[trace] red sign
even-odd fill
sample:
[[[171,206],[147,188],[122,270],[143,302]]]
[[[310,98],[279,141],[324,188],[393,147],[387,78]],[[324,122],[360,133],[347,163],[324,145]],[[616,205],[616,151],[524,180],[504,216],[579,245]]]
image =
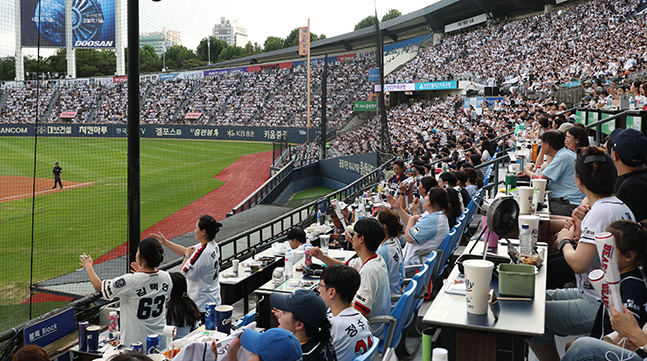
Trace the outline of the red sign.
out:
[[[202,115],[204,113],[197,112],[191,113],[191,112],[186,114],[184,119],[194,120],[198,120]]]
[[[356,58],[356,54],[348,54],[344,55],[339,55],[338,58],[339,61],[342,62],[346,61],[347,59],[351,59]]]
[[[275,70],[287,68],[292,68],[293,64],[292,62],[284,62],[286,63],[265,64],[264,65],[248,66],[247,69],[248,72],[252,72],[266,70]]]
[[[74,118],[77,116],[77,112],[75,111],[65,111],[61,113],[59,117],[62,118]]]
[[[113,77],[113,83],[120,83],[125,82],[129,79],[128,78],[127,76],[117,76]]]

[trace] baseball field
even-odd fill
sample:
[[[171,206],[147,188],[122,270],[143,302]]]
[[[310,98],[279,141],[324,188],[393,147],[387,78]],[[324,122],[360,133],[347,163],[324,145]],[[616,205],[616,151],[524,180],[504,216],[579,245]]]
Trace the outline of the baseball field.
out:
[[[0,315],[15,314],[8,322],[15,326],[26,317],[15,306],[29,298],[29,285],[74,271],[78,266],[78,256],[85,252],[97,259],[127,241],[127,139],[69,138],[38,138],[36,147],[34,138],[0,138],[0,241],[2,245],[0,259],[3,269],[0,273]],[[249,160],[256,156],[244,156],[270,151],[273,145],[266,143],[178,140],[141,139],[141,231],[149,229],[172,216],[224,184],[218,177],[219,173],[242,157]],[[63,169],[62,177],[63,189],[50,189],[54,184],[52,172],[56,160]],[[234,180],[245,183],[245,174],[232,174],[227,182]],[[5,329],[4,322],[0,322],[0,331]],[[210,208],[203,213],[213,212]]]

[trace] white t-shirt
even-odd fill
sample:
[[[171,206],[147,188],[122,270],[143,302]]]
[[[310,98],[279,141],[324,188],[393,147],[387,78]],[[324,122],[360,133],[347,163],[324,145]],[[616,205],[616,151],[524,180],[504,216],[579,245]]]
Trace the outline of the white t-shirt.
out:
[[[219,247],[214,240],[203,245],[197,244],[195,250],[182,268],[181,272],[186,278],[189,297],[196,303],[197,307],[200,312],[205,312],[206,304],[210,302],[215,302],[217,306],[221,304],[220,288],[218,276],[219,276],[219,264],[220,254]]]
[[[158,271],[154,273],[137,272],[132,274],[126,274],[110,280],[102,280],[101,289],[102,296],[109,300],[119,296],[120,302],[121,332],[121,344],[128,346],[134,342],[142,342],[145,346],[147,334],[160,334],[160,341],[166,321],[167,308],[166,304],[169,300],[172,287],[172,282],[169,274],[164,271]]]
[[[615,221],[620,220],[635,220],[633,213],[621,200],[614,196],[610,196],[599,200],[592,205],[590,210],[582,220],[581,229],[580,243],[587,243],[596,246],[595,235],[605,231],[608,226]],[[600,298],[589,282],[588,275],[592,270],[602,268],[599,257],[597,257],[589,269],[585,272],[580,274],[576,274],[577,287],[584,295],[592,299],[599,300]]]
[[[348,307],[340,312],[337,316],[333,316],[332,312],[328,309],[327,316],[332,326],[331,333],[332,343],[336,353],[337,361],[351,361],[363,354],[372,346],[372,337],[369,322],[362,314],[352,307]]]
[[[389,315],[391,308],[388,273],[385,261],[379,256],[375,254],[362,264],[361,258],[356,258],[349,261],[348,265],[358,270],[360,274],[361,280],[360,287],[355,296],[353,303],[354,307],[369,319],[374,316]],[[383,340],[383,334],[384,324],[373,324],[371,327],[372,334]]]

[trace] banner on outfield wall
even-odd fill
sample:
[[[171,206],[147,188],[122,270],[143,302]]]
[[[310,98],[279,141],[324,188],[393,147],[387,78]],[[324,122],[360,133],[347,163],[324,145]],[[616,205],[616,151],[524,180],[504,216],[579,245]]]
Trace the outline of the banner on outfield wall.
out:
[[[379,153],[375,152],[375,153],[347,156],[342,156],[329,159],[319,160],[319,174],[325,175],[327,177],[346,184],[350,184],[361,177],[367,175],[379,166]]]
[[[487,15],[484,13],[479,15],[456,22],[449,24],[445,26],[445,33],[465,28],[482,23],[485,23],[487,20]]]
[[[182,125],[156,125],[142,124],[140,128],[140,137],[145,138],[165,138],[217,140],[251,141],[272,142],[287,137],[289,143],[303,143],[307,142],[306,128],[288,127],[260,127],[226,126]],[[37,128],[32,124],[0,124],[0,136],[34,136],[36,128],[39,136],[88,137],[127,137],[127,124],[61,124],[53,123],[51,124],[39,124]],[[310,141],[317,138],[320,133],[320,129],[310,128]]]
[[[65,1],[61,0],[42,1],[38,0],[21,0],[21,46],[26,47],[66,47],[65,36],[66,23],[65,18]],[[72,11],[74,24],[69,24],[72,28],[73,42],[72,46],[78,48],[113,48],[115,44],[115,0],[73,0],[72,5]]]
[[[377,111],[377,102],[375,101],[355,101],[353,106],[353,110],[356,112],[375,111]]]
[[[385,84],[385,90],[389,92],[418,91],[436,90],[457,89],[458,87],[458,81],[445,81],[443,82],[432,82],[418,83],[396,84]],[[381,92],[381,87],[378,83],[373,87],[376,92]]]
[[[204,75],[205,77],[209,76],[222,75],[228,74],[235,73],[247,72],[248,71],[247,67],[234,67],[236,68],[218,69],[204,71]]]

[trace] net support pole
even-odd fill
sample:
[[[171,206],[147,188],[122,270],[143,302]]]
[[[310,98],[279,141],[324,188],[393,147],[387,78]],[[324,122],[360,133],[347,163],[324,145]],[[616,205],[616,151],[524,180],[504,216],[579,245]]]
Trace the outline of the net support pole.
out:
[[[72,10],[73,0],[65,0],[65,34],[66,54],[67,74],[66,78],[76,78],[76,65],[75,50],[73,46],[72,15]]]
[[[310,20],[308,17],[307,28],[307,59],[306,63],[307,71],[307,135],[306,133],[307,139],[308,144],[309,142],[309,138],[311,121],[310,94]]]
[[[384,62],[383,41],[382,34],[379,28],[379,22],[376,9],[375,11],[375,24],[377,47],[377,60],[379,67],[379,73],[380,91],[378,95],[378,106],[381,117],[381,129],[380,134],[381,138],[382,152],[391,153],[391,149],[386,108],[385,103],[384,68]]]
[[[322,105],[321,121],[320,150],[320,159],[326,159],[327,123],[327,87],[328,65],[328,56],[326,53],[324,60],[324,65],[321,82],[322,86],[321,95],[321,107]]]
[[[130,263],[135,261],[135,257],[139,244],[140,232],[140,136],[139,129],[140,105],[139,82],[139,0],[128,0],[128,94],[128,177],[127,198],[128,220],[128,259],[126,272],[129,271]]]
[[[16,36],[15,51],[14,57],[15,61],[15,81],[24,81],[24,63],[21,34],[21,0],[15,0],[15,12],[14,16],[15,26],[16,31],[15,32]]]
[[[115,45],[116,67],[115,75],[126,75],[125,66],[125,51],[124,36],[124,28],[123,24],[124,20],[123,11],[123,4],[122,0],[115,0]]]

